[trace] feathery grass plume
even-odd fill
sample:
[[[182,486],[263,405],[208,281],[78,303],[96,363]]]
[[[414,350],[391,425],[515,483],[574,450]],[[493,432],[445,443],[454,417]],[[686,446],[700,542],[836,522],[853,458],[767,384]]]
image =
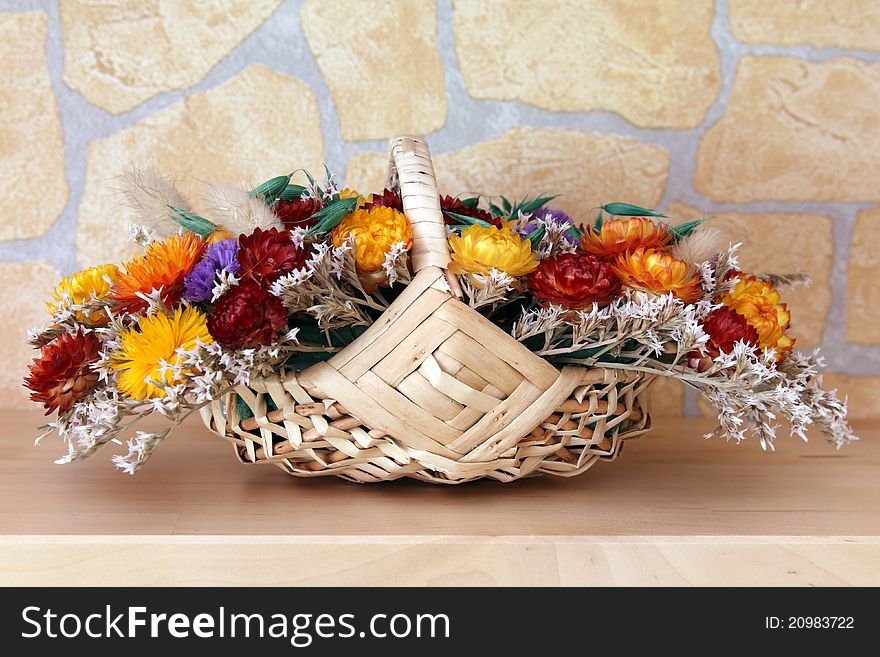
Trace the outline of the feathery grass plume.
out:
[[[753,274],[754,277],[760,280],[768,282],[775,288],[779,289],[787,287],[793,288],[799,286],[810,287],[812,283],[812,279],[809,275],[798,272],[793,273],[779,273]]]
[[[171,218],[172,213],[171,206],[191,211],[191,204],[179,190],[172,179],[160,173],[151,165],[134,166],[120,177],[121,186],[118,190],[125,204],[136,212],[136,222],[150,240],[160,240],[178,232],[181,226]]]
[[[672,248],[671,252],[674,257],[687,263],[692,273],[699,271],[701,264],[708,260],[721,251],[721,236],[720,232],[704,223],[697,226],[689,236],[676,243]]]
[[[251,195],[245,187],[222,184],[208,186],[203,199],[208,217],[215,223],[236,236],[243,234],[250,234],[258,227],[264,230],[268,230],[274,227],[281,231],[285,230],[284,225],[264,201],[261,197]]]

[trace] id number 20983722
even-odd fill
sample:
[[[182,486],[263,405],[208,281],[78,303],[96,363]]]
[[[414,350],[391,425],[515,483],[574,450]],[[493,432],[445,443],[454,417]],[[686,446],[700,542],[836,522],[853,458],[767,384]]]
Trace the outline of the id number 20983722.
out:
[[[854,629],[854,617],[850,616],[790,616],[786,617],[770,616],[765,616],[765,629]]]

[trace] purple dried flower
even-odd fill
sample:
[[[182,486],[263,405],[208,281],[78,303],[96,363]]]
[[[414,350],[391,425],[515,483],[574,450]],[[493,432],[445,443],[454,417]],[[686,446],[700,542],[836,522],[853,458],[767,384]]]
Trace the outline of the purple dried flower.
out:
[[[536,211],[533,220],[523,226],[520,232],[523,237],[527,236],[539,226],[539,222],[574,225],[573,219],[563,211],[558,209],[547,208]],[[573,244],[577,242],[578,238],[570,232],[566,231],[564,234],[566,241]]]
[[[240,268],[237,258],[238,242],[235,238],[218,242],[208,247],[203,258],[184,279],[185,289],[183,299],[194,302],[199,302],[211,299],[217,272],[224,271],[235,274]]]

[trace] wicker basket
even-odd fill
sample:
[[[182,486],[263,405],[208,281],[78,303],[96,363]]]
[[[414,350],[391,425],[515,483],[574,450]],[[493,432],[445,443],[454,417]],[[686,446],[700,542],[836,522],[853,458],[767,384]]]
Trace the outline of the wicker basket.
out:
[[[410,477],[433,483],[459,483],[485,477],[507,482],[538,473],[569,476],[581,473],[599,459],[615,459],[625,440],[645,433],[650,427],[646,390],[652,378],[633,372],[596,368],[566,367],[559,371],[456,297],[461,295],[456,277],[446,270],[450,257],[434,172],[427,145],[421,138],[406,136],[392,139],[387,187],[399,186],[406,215],[412,225],[414,279],[388,309],[362,336],[328,360],[297,373],[285,372],[255,381],[201,411],[206,426],[233,443],[243,463],[273,463],[295,476],[337,475],[356,482],[375,482]],[[240,420],[236,392],[254,416]],[[270,397],[276,409],[269,411],[266,396]]]

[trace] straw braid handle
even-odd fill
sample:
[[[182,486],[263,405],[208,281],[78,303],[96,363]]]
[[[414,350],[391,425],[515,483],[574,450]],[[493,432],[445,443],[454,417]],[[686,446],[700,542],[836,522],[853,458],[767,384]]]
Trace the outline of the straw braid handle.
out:
[[[433,266],[446,269],[450,261],[450,256],[445,225],[440,206],[440,199],[429,149],[425,140],[417,136],[403,135],[392,139],[390,143],[390,156],[386,186],[392,189],[396,181],[399,186],[404,212],[411,224],[413,237],[412,262],[414,272]]]

